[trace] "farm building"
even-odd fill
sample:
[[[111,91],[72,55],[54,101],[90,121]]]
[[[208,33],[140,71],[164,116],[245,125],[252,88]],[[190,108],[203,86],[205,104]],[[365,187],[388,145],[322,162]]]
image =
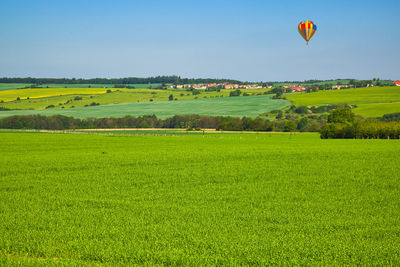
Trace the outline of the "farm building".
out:
[[[396,86],[400,86],[400,81],[395,81],[393,82]]]

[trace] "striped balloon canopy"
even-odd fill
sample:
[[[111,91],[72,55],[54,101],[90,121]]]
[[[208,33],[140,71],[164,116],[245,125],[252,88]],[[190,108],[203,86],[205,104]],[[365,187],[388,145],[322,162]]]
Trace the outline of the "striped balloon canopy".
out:
[[[302,21],[298,26],[298,30],[301,36],[306,40],[308,46],[308,41],[312,38],[317,29],[317,26],[312,21],[308,20],[304,21]]]

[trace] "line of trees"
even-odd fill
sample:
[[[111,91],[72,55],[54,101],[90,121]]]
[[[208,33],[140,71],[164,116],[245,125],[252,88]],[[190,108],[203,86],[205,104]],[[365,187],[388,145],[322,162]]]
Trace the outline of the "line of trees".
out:
[[[324,139],[400,139],[400,120],[399,122],[400,115],[399,113],[395,114],[385,115],[379,119],[375,119],[363,120],[356,117],[350,108],[341,108],[333,111],[328,117],[328,122],[321,130],[321,138]]]
[[[200,78],[196,79],[192,78],[182,78],[179,76],[172,75],[174,76],[161,76],[142,78],[137,77],[117,78],[95,78],[91,79],[75,78],[34,78],[30,77],[22,78],[8,78],[6,77],[0,78],[0,83],[19,83],[42,84],[113,84],[117,85],[134,84],[151,84],[155,83],[164,84],[168,83],[181,84],[206,83],[231,83],[242,84],[242,82],[240,81],[228,79],[224,79]]]
[[[197,129],[202,129],[206,128],[229,131],[284,131],[288,132],[297,131],[319,131],[324,123],[323,121],[311,120],[304,118],[300,120],[284,120],[286,119],[271,121],[260,117],[254,118],[247,117],[213,116],[187,115],[176,115],[170,118],[160,119],[154,115],[140,116],[139,117],[127,116],[120,118],[97,118],[81,119],[59,115],[50,116],[32,115],[18,115],[0,119],[0,128],[7,129],[43,129],[54,130],[95,128],[174,128]]]
[[[320,132],[322,139],[348,139],[359,138],[400,139],[400,113],[386,115],[380,118],[366,120],[355,116],[349,107],[335,109],[330,113],[327,119],[322,116],[311,116],[298,118],[290,114],[284,118],[278,118],[273,121],[259,117],[255,118],[246,117],[214,116],[186,115],[176,115],[172,117],[164,119],[159,119],[154,115],[138,116],[140,117],[127,116],[120,118],[95,118],[81,119],[59,115],[50,116],[32,115],[18,115],[0,119],[0,128],[7,129],[41,129],[54,130],[95,128],[169,128],[200,129],[208,128],[212,129],[228,131],[271,131],[292,132],[296,131],[301,132]]]

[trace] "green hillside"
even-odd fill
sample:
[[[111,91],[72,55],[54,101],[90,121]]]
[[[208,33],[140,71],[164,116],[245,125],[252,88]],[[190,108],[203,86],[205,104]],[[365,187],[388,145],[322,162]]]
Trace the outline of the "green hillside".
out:
[[[400,112],[400,87],[390,86],[392,87],[376,87],[360,88],[340,90],[332,90],[320,91],[312,93],[307,93],[289,94],[285,95],[287,99],[294,101],[297,106],[299,106],[333,104],[345,104],[358,105],[354,110],[355,113],[364,117],[375,117],[394,112]]]

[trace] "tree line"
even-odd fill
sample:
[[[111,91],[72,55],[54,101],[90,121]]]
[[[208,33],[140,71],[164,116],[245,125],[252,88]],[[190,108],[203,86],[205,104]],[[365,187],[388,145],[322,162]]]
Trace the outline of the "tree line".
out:
[[[8,78],[6,77],[0,78],[0,83],[19,83],[42,84],[112,84],[116,85],[127,84],[155,84],[153,83],[165,84],[169,83],[174,84],[183,84],[206,83],[234,83],[239,84],[243,83],[240,81],[228,79],[197,78],[182,78],[179,76],[172,75],[174,76],[161,76],[142,78],[137,77],[117,78],[94,78],[90,79],[76,78],[34,78],[30,77],[22,78]]]
[[[164,119],[159,119],[154,115],[138,116],[140,117],[127,116],[120,118],[94,118],[82,119],[58,115],[51,116],[33,115],[18,115],[0,119],[0,128],[7,129],[39,129],[54,130],[77,129],[94,128],[92,129],[111,128],[182,128],[190,130],[197,129],[212,129],[228,131],[284,131],[288,132],[295,131],[319,131],[324,123],[323,121],[311,120],[304,118],[298,121],[282,119],[273,121],[259,117],[255,118],[246,117],[214,116],[186,115],[176,115],[172,117]]]
[[[374,119],[363,119],[360,117],[356,117],[349,107],[334,109],[326,119],[322,116],[295,117],[294,114],[289,114],[285,117],[277,116],[275,120],[270,120],[260,117],[253,118],[247,117],[215,116],[187,115],[176,115],[172,117],[164,119],[160,119],[153,115],[148,115],[136,117],[131,116],[127,116],[119,118],[94,118],[82,119],[58,115],[51,116],[33,115],[18,115],[0,119],[0,128],[7,129],[40,129],[53,130],[82,129],[89,128],[93,129],[112,128],[181,128],[189,130],[212,129],[227,131],[263,131],[267,132],[271,131],[284,132],[320,132],[322,139],[352,139],[356,138],[369,139],[400,139],[400,113],[384,115],[383,117]]]

